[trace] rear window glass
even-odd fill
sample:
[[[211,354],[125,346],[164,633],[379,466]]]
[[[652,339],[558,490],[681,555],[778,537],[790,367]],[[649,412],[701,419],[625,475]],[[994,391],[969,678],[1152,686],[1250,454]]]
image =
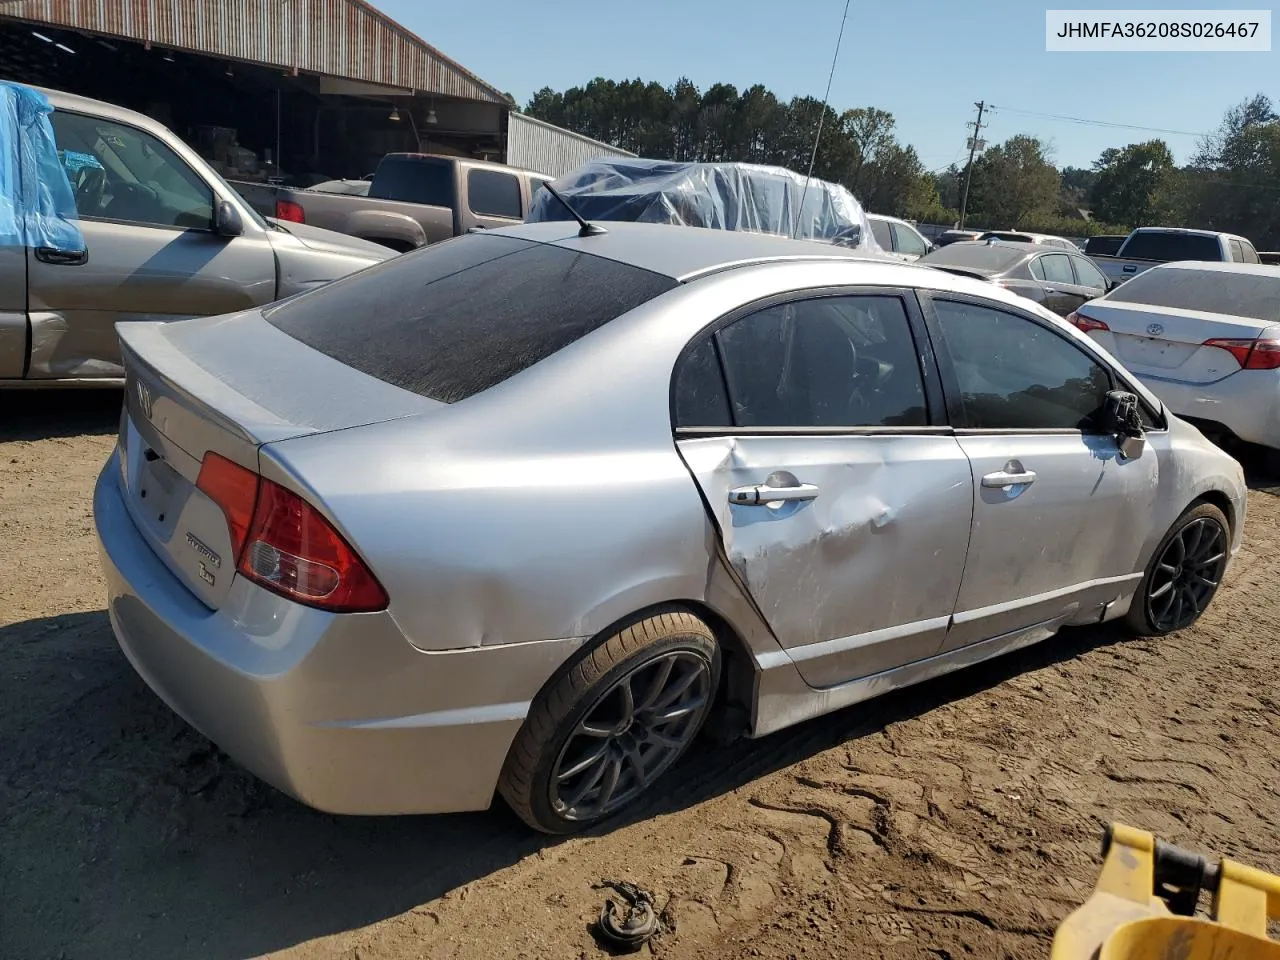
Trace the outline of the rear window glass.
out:
[[[1179,268],[1158,268],[1146,271],[1126,281],[1108,295],[1106,300],[1137,303],[1250,318],[1271,322],[1280,322],[1280,269],[1265,274]]]
[[[671,278],[603,258],[507,237],[472,233],[388,260],[271,308],[265,318],[278,329],[338,361],[391,384],[437,401],[454,402],[481,392],[536,364],[619,316],[676,286]]]
[[[1210,261],[1220,261],[1222,257],[1218,239],[1212,236],[1178,233],[1153,232],[1134,234],[1124,247],[1123,256],[1127,258],[1167,261],[1197,260]]]
[[[1001,272],[1026,259],[1028,252],[1023,249],[982,242],[961,242],[948,245],[926,255],[921,262],[940,266],[951,266],[975,268],[993,272]]]
[[[1091,255],[1106,255],[1111,256],[1115,255],[1126,238],[1117,236],[1113,237],[1091,237],[1086,242],[1084,253]]]
[[[453,168],[450,162],[426,158],[400,157],[391,156],[383,159],[377,169],[367,195],[372,198],[385,199],[446,207],[452,207],[454,203],[454,187]]]

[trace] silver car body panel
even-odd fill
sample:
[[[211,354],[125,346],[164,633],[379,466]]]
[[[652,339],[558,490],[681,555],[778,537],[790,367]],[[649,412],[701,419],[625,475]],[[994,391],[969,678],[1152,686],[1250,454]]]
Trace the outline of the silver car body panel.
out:
[[[504,755],[534,695],[573,651],[626,617],[673,601],[711,610],[733,631],[751,662],[750,734],[757,735],[1043,638],[1063,624],[1115,618],[1125,612],[1143,566],[1175,517],[1202,493],[1227,498],[1237,550],[1245,505],[1241,467],[1180,420],[1150,433],[1144,455],[1126,463],[1078,435],[973,435],[944,428],[896,434],[673,437],[670,408],[672,369],[685,345],[717,317],[782,293],[847,286],[953,290],[1035,314],[1114,368],[1106,352],[1053,314],[991,284],[886,260],[835,253],[822,245],[655,225],[611,224],[607,235],[581,239],[561,223],[517,228],[511,234],[700,278],[663,294],[496,386],[452,405],[428,401],[345,367],[269,326],[256,311],[171,325],[122,325],[127,362],[150,396],[128,391],[123,446],[101,474],[95,504],[115,631],[141,674],[177,710],[266,779],[323,809],[351,812],[474,809],[488,805]],[[204,451],[220,451],[307,498],[359,551],[392,599],[383,614],[322,616],[235,577],[205,592],[193,581],[179,526],[170,537],[140,516],[130,475],[139,444],[151,446],[182,480],[174,484],[198,540],[216,552],[229,543],[191,485]],[[780,468],[816,485],[821,494],[801,509],[731,508],[727,490],[765,480]],[[1029,492],[995,502],[970,464],[1006,455],[1046,474]],[[1047,501],[1076,483],[1071,510]],[[1132,385],[1155,412],[1163,409],[1148,389]],[[975,566],[971,538],[987,555]],[[450,777],[430,777],[439,762]]]

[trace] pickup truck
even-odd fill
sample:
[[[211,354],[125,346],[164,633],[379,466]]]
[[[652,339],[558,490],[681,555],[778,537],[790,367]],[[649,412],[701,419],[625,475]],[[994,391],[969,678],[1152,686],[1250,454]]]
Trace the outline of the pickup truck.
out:
[[[1259,257],[1253,245],[1241,236],[1204,230],[1158,227],[1142,227],[1130,233],[1113,256],[1095,253],[1089,255],[1111,281],[1122,282],[1158,264],[1181,261],[1235,262],[1259,263]]]
[[[491,162],[428,154],[394,153],[383,156],[364,194],[323,184],[316,188],[296,189],[277,185],[234,182],[246,200],[261,212],[281,220],[314,225],[358,237],[403,252],[468,232],[472,229],[509,226],[522,221],[538,188],[552,177]]]
[[[293,224],[283,225],[259,217],[207,163],[170,130],[144,115],[109,104],[56,91],[28,87],[20,89],[42,95],[53,142],[47,149],[53,173],[65,172],[75,200],[75,224],[84,243],[83,249],[59,249],[23,242],[0,244],[0,388],[120,385],[124,374],[115,329],[116,321],[169,321],[235,312],[303,292],[396,255],[383,247],[331,232]],[[6,129],[0,119],[0,144],[18,142],[20,131]]]

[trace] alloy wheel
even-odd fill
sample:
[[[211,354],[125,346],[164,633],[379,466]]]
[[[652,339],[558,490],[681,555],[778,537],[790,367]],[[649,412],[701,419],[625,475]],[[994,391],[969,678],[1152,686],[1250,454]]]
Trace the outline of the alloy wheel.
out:
[[[633,800],[683,753],[698,731],[713,702],[712,666],[705,658],[689,651],[676,650],[646,661],[622,676],[589,708],[564,745],[552,771],[550,794],[552,808],[566,820],[591,820],[609,814]]]
[[[1201,517],[1184,526],[1167,544],[1150,579],[1146,600],[1148,616],[1151,624],[1162,633],[1174,632],[1189,625],[1203,612],[1218,588],[1227,561],[1227,535],[1222,525],[1210,517]]]

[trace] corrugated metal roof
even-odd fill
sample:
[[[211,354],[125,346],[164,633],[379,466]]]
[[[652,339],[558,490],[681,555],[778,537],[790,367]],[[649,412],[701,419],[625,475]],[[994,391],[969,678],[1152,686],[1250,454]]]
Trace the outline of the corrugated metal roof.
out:
[[[0,15],[190,51],[292,69],[414,89],[421,92],[504,104],[505,96],[363,0],[14,0],[0,5]]]
[[[513,111],[508,118],[507,163],[538,171],[557,178],[601,156],[637,156],[631,152]]]

